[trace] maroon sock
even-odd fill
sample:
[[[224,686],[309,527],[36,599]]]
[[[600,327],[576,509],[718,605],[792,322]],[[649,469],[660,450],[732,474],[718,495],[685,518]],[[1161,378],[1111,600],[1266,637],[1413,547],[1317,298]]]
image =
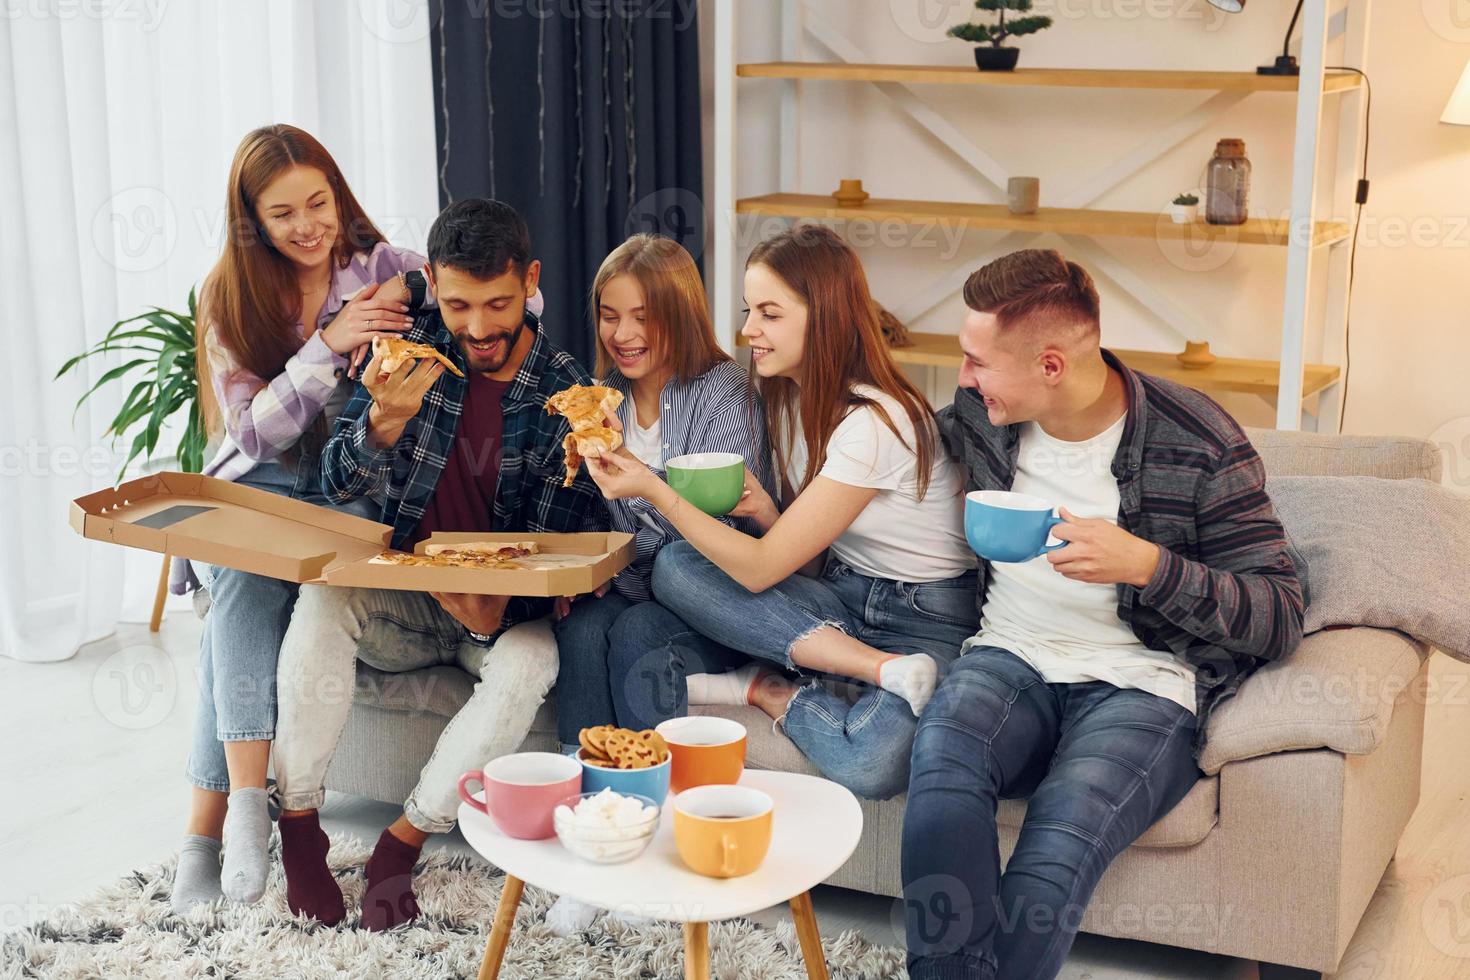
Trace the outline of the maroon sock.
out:
[[[314,918],[328,926],[336,925],[344,918],[345,911],[342,893],[327,863],[329,840],[320,827],[318,815],[314,811],[303,815],[281,816],[278,822],[281,841],[282,859],[287,885],[287,902],[292,912]]]
[[[413,920],[420,913],[412,885],[413,868],[420,855],[420,849],[400,840],[386,829],[380,837],[374,850],[365,867],[367,884],[363,895],[361,922],[363,929],[382,931]]]

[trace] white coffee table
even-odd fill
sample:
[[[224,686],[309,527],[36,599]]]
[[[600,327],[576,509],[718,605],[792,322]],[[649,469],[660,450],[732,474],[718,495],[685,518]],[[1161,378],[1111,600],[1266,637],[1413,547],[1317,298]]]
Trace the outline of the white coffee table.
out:
[[[789,901],[809,978],[826,980],[828,975],[808,890],[833,874],[855,851],[862,829],[862,814],[855,796],[846,788],[825,779],[793,773],[746,770],[739,783],[768,793],[774,800],[773,834],[769,852],[760,869],[748,875],[730,879],[707,878],[689,870],[678,855],[673,836],[673,794],[665,802],[656,836],[639,858],[620,864],[600,865],[582,859],[565,850],[557,839],[526,841],[504,836],[485,814],[462,803],[458,822],[465,838],[478,853],[507,874],[479,977],[483,980],[497,978],[525,882],[599,907],[621,909],[653,918],[684,922],[685,978],[704,980],[709,976],[708,923],[748,914]]]

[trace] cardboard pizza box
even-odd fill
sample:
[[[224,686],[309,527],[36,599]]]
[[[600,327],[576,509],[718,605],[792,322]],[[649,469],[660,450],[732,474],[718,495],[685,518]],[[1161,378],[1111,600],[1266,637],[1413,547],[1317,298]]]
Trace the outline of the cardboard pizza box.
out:
[[[292,582],[406,590],[530,596],[574,595],[592,591],[609,581],[635,558],[633,536],[625,533],[538,534],[525,532],[436,534],[415,548],[421,554],[431,545],[484,541],[535,541],[543,553],[520,561],[524,568],[498,570],[390,565],[374,560],[389,547],[392,529],[386,525],[261,490],[197,474],[163,472],[80,497],[71,504],[70,524],[83,537],[218,565]]]

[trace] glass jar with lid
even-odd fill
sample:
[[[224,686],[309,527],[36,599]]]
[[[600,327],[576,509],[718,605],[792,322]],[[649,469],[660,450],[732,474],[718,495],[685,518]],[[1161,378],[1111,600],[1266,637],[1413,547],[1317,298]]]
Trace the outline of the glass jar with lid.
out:
[[[1208,166],[1206,196],[1206,219],[1210,224],[1225,225],[1239,225],[1246,221],[1251,169],[1251,163],[1246,156],[1244,140],[1239,139],[1220,139],[1217,144],[1214,155]]]

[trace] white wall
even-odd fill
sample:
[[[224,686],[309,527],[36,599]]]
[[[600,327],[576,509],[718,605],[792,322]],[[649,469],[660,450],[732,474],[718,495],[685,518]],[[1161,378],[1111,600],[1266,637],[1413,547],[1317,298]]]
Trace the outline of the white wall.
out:
[[[1470,488],[1470,397],[1459,377],[1470,360],[1470,316],[1463,283],[1470,272],[1470,129],[1439,125],[1437,119],[1470,53],[1470,21],[1451,0],[1377,1],[1371,14],[1368,70],[1375,85],[1371,174],[1374,194],[1362,221],[1352,322],[1352,366],[1345,431],[1433,436],[1459,456],[1458,482]],[[1057,201],[1083,179],[1206,99],[1210,93],[923,86],[919,95],[1012,173],[1040,176],[1043,205]],[[1249,70],[1273,56],[1291,13],[1292,0],[1254,0],[1242,14],[1225,15],[1201,0],[1037,0],[1037,10],[1054,16],[1052,29],[1021,40],[1023,66]],[[799,180],[793,191],[828,193],[840,178],[859,177],[875,196],[987,202],[1004,200],[993,187],[870,86],[853,83],[800,83]],[[1278,357],[1286,250],[1248,245],[1193,257],[1150,240],[1100,239],[1096,243],[1199,318],[1202,334],[1222,356]],[[1292,95],[1254,94],[1093,205],[1130,210],[1160,210],[1177,190],[1196,187],[1217,137],[1244,137],[1254,166],[1252,213],[1279,215],[1287,209],[1294,102]],[[876,62],[969,64],[970,47],[943,37],[943,27],[966,17],[970,4],[961,0],[816,0],[811,6]],[[1004,251],[1032,244],[987,231],[929,245],[910,230],[896,244],[868,246],[863,252],[877,297],[892,306],[954,268],[972,269]],[[740,196],[776,191],[777,81],[744,80],[739,83]],[[1179,350],[1184,338],[1104,281],[1104,342],[1117,347]],[[740,0],[741,61],[779,59],[779,0]],[[909,326],[932,332],[954,332],[964,312],[958,294]],[[1229,395],[1221,400],[1246,424],[1272,425],[1275,417],[1264,400]],[[1312,333],[1307,358],[1333,360],[1338,340]],[[1329,123],[1322,141],[1323,176],[1332,178],[1337,128]],[[802,58],[824,60],[830,53],[808,39]],[[706,57],[706,108],[712,107],[712,57]],[[1337,217],[1350,218],[1346,200],[1338,201]],[[1068,248],[1053,237],[1037,243]]]

